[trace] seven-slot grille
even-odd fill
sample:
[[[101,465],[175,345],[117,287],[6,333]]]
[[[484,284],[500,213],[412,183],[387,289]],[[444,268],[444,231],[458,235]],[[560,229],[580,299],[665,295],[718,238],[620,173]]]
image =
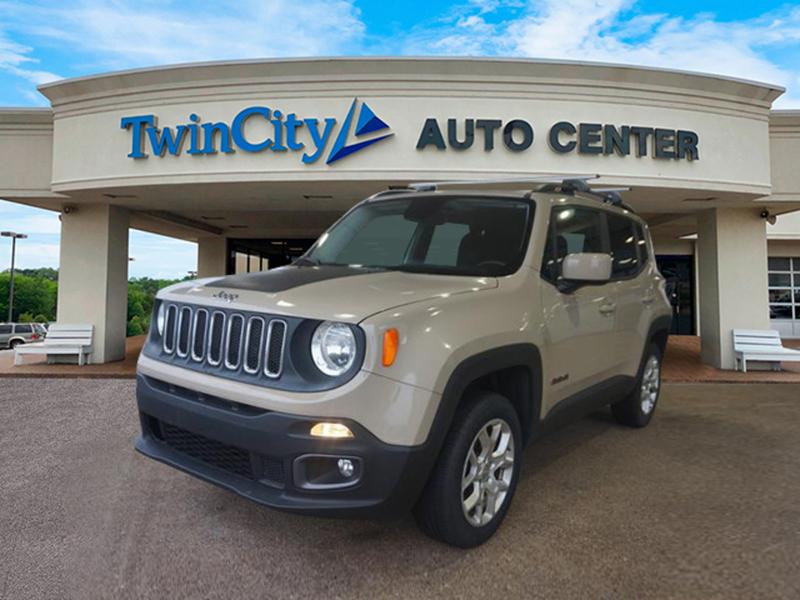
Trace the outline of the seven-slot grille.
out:
[[[270,378],[279,378],[283,370],[287,325],[283,319],[244,314],[184,305],[168,304],[166,308],[162,347],[164,353],[196,362],[233,371],[242,370],[251,375],[263,375]]]

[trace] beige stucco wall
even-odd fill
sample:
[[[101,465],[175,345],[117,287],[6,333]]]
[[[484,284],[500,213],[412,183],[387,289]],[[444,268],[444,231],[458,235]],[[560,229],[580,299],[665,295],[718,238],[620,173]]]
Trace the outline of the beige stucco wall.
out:
[[[734,369],[732,334],[733,328],[754,329],[769,329],[769,318],[767,290],[767,253],[766,226],[757,209],[711,209],[698,214],[698,253],[701,354],[703,361],[719,368]]]
[[[800,211],[779,215],[775,225],[767,225],[767,234],[769,239],[780,240],[796,240],[800,243]],[[798,154],[797,164],[800,167],[800,154]],[[796,169],[800,173],[800,168]],[[797,151],[800,152],[800,147]]]
[[[227,253],[227,242],[226,238],[219,236],[215,237],[202,237],[197,240],[197,247],[198,255],[197,264],[198,278],[226,275]]]
[[[94,324],[94,348],[90,362],[101,363],[124,358],[127,314],[128,258],[128,210],[119,207],[106,205],[82,205],[76,210],[62,215],[61,226],[60,262],[57,322],[64,324]]]
[[[656,70],[578,64],[504,60],[339,59],[248,62],[159,69],[46,85],[41,90],[51,99],[55,113],[53,188],[58,191],[142,184],[307,180],[407,180],[549,173],[603,173],[609,182],[629,185],[740,192],[755,197],[770,192],[769,152],[755,150],[768,146],[768,108],[780,89],[723,79]],[[257,104],[304,117],[335,117],[341,122],[354,97],[367,102],[391,127],[393,137],[335,165],[325,166],[324,158],[309,166],[302,163],[298,152],[233,153],[210,156],[169,156],[130,160],[131,133],[120,128],[121,117],[155,113],[160,126],[186,124],[191,113],[199,114],[203,122],[230,121],[243,108]],[[552,124],[559,121],[638,125],[695,130],[700,136],[700,161],[668,160],[634,156],[558,154],[548,149],[547,132]],[[484,152],[480,138],[469,151],[415,149],[423,123],[426,118],[473,118],[526,119],[536,128],[534,147],[518,154],[505,148],[499,131],[493,152]],[[252,139],[268,134],[270,125],[253,118]]]
[[[771,172],[772,185],[773,187],[770,200],[781,204],[800,202],[800,169],[798,165],[800,158],[800,111],[796,110],[771,111],[769,125]]]
[[[23,198],[48,197],[53,196],[51,189],[53,135],[52,112],[48,109],[0,109],[0,198],[19,197]]]
[[[694,254],[694,242],[691,240],[678,239],[654,236],[653,239],[654,250],[657,255],[690,255]]]
[[[768,240],[768,252],[769,256],[782,257],[800,257],[800,239],[796,240]]]

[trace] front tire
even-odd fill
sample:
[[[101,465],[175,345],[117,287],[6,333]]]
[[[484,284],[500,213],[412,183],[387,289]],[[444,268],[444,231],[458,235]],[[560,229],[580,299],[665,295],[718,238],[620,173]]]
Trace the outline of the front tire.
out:
[[[414,511],[417,522],[423,531],[430,536],[453,546],[468,548],[481,544],[491,537],[500,525],[510,505],[518,480],[523,448],[520,423],[514,408],[506,398],[496,393],[481,391],[468,398],[455,417],[427,486]]]
[[[637,382],[630,394],[623,400],[611,405],[612,414],[618,423],[631,427],[640,428],[646,426],[650,421],[657,405],[661,387],[661,371],[662,355],[659,347],[651,342],[648,346],[637,378]]]

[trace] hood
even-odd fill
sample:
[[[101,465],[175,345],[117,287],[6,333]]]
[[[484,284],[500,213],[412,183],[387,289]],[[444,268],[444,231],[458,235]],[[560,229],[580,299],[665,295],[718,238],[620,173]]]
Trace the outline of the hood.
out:
[[[333,266],[289,266],[258,273],[212,278],[177,284],[161,291],[159,297],[176,301],[192,302],[229,309],[236,307],[242,310],[357,323],[376,313],[429,299],[495,288],[499,285],[495,278],[413,273]]]

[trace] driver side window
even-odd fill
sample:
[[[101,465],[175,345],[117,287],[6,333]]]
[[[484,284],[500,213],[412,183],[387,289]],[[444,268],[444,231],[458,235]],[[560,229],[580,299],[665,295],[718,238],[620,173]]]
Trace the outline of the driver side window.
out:
[[[579,253],[608,253],[605,231],[604,218],[600,211],[580,206],[557,206],[552,209],[545,250],[541,270],[542,277],[554,284],[561,275],[561,265],[564,259],[568,254]]]

